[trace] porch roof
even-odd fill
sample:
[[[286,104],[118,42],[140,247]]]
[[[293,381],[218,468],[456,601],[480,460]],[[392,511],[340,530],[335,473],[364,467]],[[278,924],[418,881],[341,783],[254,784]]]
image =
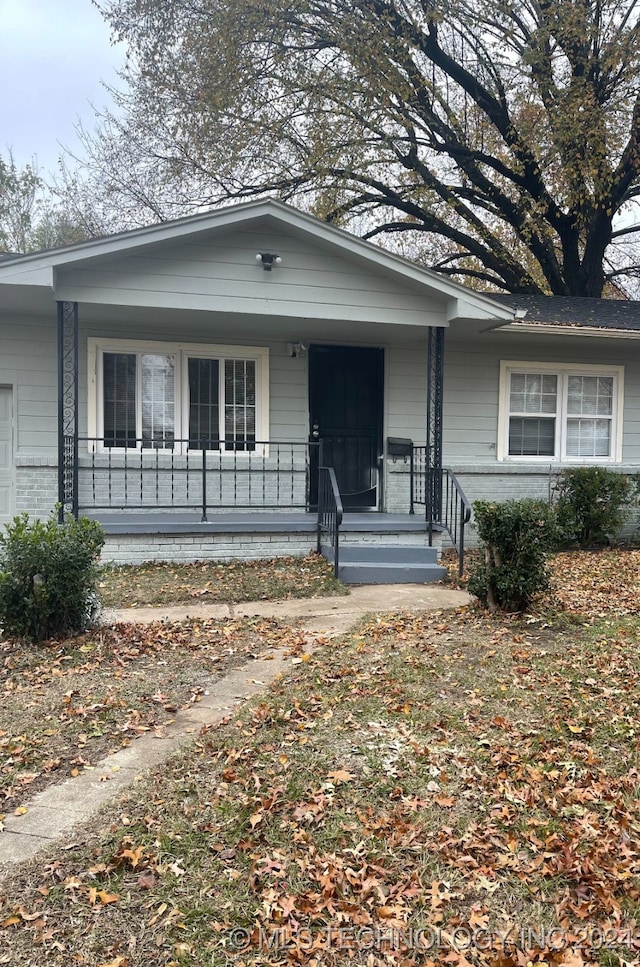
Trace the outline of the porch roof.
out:
[[[514,309],[445,278],[432,271],[275,200],[254,201],[40,253],[3,260],[0,264],[0,282],[5,307],[31,313],[50,311],[53,300],[134,308],[161,307],[274,316],[307,317],[420,325],[445,326],[458,319],[484,320],[506,325],[514,318]],[[150,267],[151,260],[174,259],[180,250],[183,265],[200,263],[200,287],[172,286],[161,272]],[[265,240],[288,238],[291,250],[282,267],[266,273],[256,262]],[[244,241],[246,252],[229,271],[219,269],[226,258],[222,242],[232,232]],[[305,264],[295,262],[301,250],[308,250],[311,256]],[[387,279],[387,290],[375,291],[380,278]],[[343,294],[359,291],[354,302]],[[137,281],[147,271],[146,288]],[[213,254],[202,260],[205,244]],[[313,253],[323,265],[313,264]]]

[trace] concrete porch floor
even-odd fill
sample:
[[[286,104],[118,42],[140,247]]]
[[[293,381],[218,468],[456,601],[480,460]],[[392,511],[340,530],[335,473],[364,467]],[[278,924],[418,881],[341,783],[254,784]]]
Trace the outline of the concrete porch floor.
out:
[[[275,533],[312,534],[316,532],[317,520],[315,512],[297,512],[257,511],[250,512],[232,511],[218,513],[210,512],[207,521],[202,521],[198,512],[123,511],[86,512],[89,517],[99,521],[107,534],[210,534]],[[347,513],[343,517],[340,533],[426,533],[426,522],[422,515],[379,513]]]

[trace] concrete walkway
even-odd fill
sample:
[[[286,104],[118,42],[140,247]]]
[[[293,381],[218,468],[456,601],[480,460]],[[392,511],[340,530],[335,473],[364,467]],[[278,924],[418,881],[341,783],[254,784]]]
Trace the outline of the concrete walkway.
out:
[[[348,631],[363,615],[374,612],[388,612],[396,610],[432,610],[464,606],[472,600],[469,594],[440,585],[416,584],[412,585],[370,585],[352,586],[348,595],[305,599],[291,599],[283,601],[259,601],[236,604],[207,604],[199,603],[186,606],[169,606],[162,608],[140,608],[109,611],[105,613],[105,623],[116,622],[148,623],[159,620],[176,621],[188,618],[236,618],[256,616],[303,620],[305,629],[324,635],[338,634]]]
[[[41,849],[68,835],[76,825],[86,823],[92,815],[150,769],[160,764],[174,751],[186,745],[202,727],[219,724],[243,701],[257,694],[292,667],[292,659],[284,649],[276,649],[211,683],[198,704],[176,714],[174,722],[157,734],[145,734],[120,751],[105,758],[94,767],[43,791],[26,804],[27,811],[21,816],[9,815],[4,819],[4,830],[0,835],[0,876],[10,871],[12,865],[28,860]],[[259,616],[301,620],[312,649],[318,638],[333,637],[347,632],[367,613],[400,610],[424,611],[456,608],[468,604],[471,599],[467,593],[435,585],[354,586],[348,596],[291,600],[280,602],[253,602],[234,605],[197,605],[186,607],[149,608],[112,611],[105,615],[106,622],[125,621],[147,623],[159,620],[180,620],[186,617],[244,617]]]

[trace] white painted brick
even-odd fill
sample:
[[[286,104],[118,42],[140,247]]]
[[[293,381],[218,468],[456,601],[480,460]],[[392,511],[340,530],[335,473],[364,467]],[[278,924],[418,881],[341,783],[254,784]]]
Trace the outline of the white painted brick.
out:
[[[180,536],[173,540],[162,535],[120,535],[108,536],[103,551],[102,560],[120,563],[135,563],[154,560],[184,561],[203,560],[261,559],[289,555],[304,556],[312,550],[313,542],[309,535],[272,535],[264,534],[222,535]]]

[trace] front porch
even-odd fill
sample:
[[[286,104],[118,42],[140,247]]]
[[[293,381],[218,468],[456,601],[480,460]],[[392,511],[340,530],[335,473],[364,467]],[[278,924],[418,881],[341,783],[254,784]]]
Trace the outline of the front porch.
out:
[[[468,507],[454,477],[442,468],[444,340],[447,327],[456,319],[494,320],[494,306],[405,263],[387,260],[377,249],[358,243],[336,276],[337,255],[346,240],[279,210],[267,216],[270,250],[281,253],[278,273],[265,273],[248,250],[248,236],[230,223],[221,234],[233,255],[235,277],[231,285],[214,228],[203,230],[203,247],[197,262],[198,296],[191,301],[167,299],[154,259],[167,256],[156,250],[141,277],[138,262],[118,252],[118,272],[136,288],[136,302],[119,302],[111,289],[89,292],[82,286],[85,268],[71,269],[58,298],[58,487],[60,514],[88,514],[105,521],[113,560],[262,557],[321,548],[340,571],[340,543],[380,544],[379,564],[422,563],[403,550],[410,536],[428,548],[443,528],[462,552]],[[165,245],[174,263],[176,284],[195,271],[181,233]],[[355,564],[375,564],[368,552],[354,558]],[[317,283],[313,295],[300,282],[313,276]],[[367,510],[358,528],[349,514]]]
[[[443,529],[450,533],[462,560],[464,496],[455,489],[455,500],[450,502],[444,492],[455,479],[442,470],[442,417],[444,326],[427,326],[420,349],[426,362],[414,391],[424,393],[420,417],[413,407],[407,424],[392,422],[391,410],[402,397],[404,354],[394,343],[386,349],[315,346],[316,377],[309,368],[309,397],[305,394],[300,362],[275,341],[262,354],[262,397],[254,384],[259,367],[238,368],[237,359],[228,365],[200,366],[198,358],[166,341],[155,355],[144,347],[129,352],[130,345],[87,338],[89,387],[86,422],[80,414],[80,313],[78,303],[58,303],[58,476],[60,514],[85,515],[100,519],[108,536],[104,559],[122,563],[142,561],[253,558],[307,553],[315,548],[333,562],[336,574],[351,582],[436,581],[444,572],[436,565],[435,536]],[[288,382],[273,376],[283,361],[295,382],[296,436],[286,439],[255,433],[259,425],[268,431]],[[246,416],[240,428],[227,400],[261,402],[261,418]],[[416,446],[410,436],[398,432],[417,420],[426,430],[426,443]],[[203,371],[209,382],[217,373],[216,392],[203,401]],[[367,405],[358,402],[366,376],[368,380]],[[382,381],[384,359],[390,364],[387,390]],[[339,364],[340,380],[327,378]],[[322,401],[325,419],[315,422]],[[446,516],[456,506],[451,527]],[[183,420],[173,419],[178,406]],[[189,435],[174,432],[179,424]],[[174,384],[182,372],[181,390]],[[100,432],[87,435],[84,426]],[[233,427],[225,421],[231,411]]]
[[[317,550],[334,563],[337,575],[347,584],[374,583],[427,583],[441,578],[445,571],[436,565],[441,535],[439,531],[431,535],[431,547],[426,520],[422,514],[344,513],[338,525],[338,560],[335,559],[335,546],[318,527],[318,513],[306,511],[261,511],[215,512],[205,522],[197,512],[178,511],[112,512],[91,512],[87,515],[100,521],[107,536],[102,560],[113,563],[142,563],[152,560],[174,561],[255,559],[305,555]]]
[[[324,441],[296,442],[255,442],[238,447],[224,444],[214,451],[189,449],[189,441],[173,440],[170,445],[161,446],[110,447],[104,439],[78,439],[85,454],[78,459],[73,480],[76,495],[73,512],[100,520],[107,536],[104,559],[118,563],[135,563],[150,560],[178,560],[260,558],[305,554],[314,548],[334,564],[335,575],[350,583],[423,582],[439,579],[444,573],[436,564],[443,532],[457,551],[462,572],[465,528],[471,510],[453,474],[446,470],[435,471],[427,465],[427,449],[408,440],[393,440],[387,456],[403,459],[396,477],[407,512],[349,511],[344,508],[342,494],[334,468],[324,466]]]

